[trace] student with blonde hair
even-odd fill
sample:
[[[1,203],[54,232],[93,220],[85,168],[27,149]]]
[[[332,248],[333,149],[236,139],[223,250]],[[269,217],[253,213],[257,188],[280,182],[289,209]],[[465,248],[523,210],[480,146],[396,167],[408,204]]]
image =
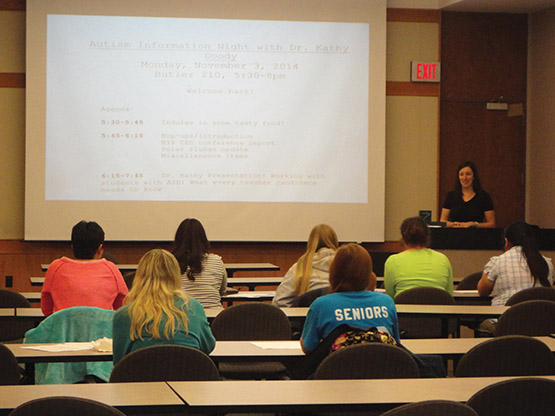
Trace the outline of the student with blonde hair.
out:
[[[273,301],[274,305],[281,307],[290,307],[295,298],[311,290],[325,288],[329,286],[329,267],[332,260],[339,245],[337,236],[332,227],[326,224],[319,224],[313,228],[309,236],[306,251],[288,271],[277,289]]]
[[[181,288],[181,276],[179,264],[174,256],[168,251],[161,249],[155,249],[146,253],[139,262],[131,291],[126,299],[126,304],[115,313],[113,321],[113,359],[114,365],[125,355],[135,350],[150,346],[164,344],[177,344],[196,348],[208,354],[215,348],[215,339],[212,334],[202,305],[196,300],[188,296]]]

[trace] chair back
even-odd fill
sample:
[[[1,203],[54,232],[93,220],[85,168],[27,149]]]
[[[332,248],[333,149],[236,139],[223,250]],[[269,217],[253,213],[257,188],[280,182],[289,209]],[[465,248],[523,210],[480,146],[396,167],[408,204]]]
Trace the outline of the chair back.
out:
[[[487,340],[470,349],[460,360],[457,366],[455,374],[458,377],[478,377],[511,376],[555,375],[555,357],[548,346],[539,340],[530,337],[518,335],[509,335]]]
[[[398,347],[381,343],[364,343],[350,346],[331,353],[321,362],[314,374],[314,379],[375,379],[398,378],[415,378],[419,377],[419,371],[416,363],[409,353]]]
[[[58,311],[47,317],[35,328],[25,334],[24,343],[51,343],[74,342],[90,342],[104,337],[112,339],[112,323],[114,311],[93,307],[73,307]],[[46,363],[37,363],[35,367],[35,384],[69,384],[81,381],[88,375],[93,375],[107,382],[113,367],[112,362],[90,362]]]
[[[12,319],[8,318],[3,318],[0,322],[0,342],[15,341],[21,342],[26,332],[34,327],[34,323],[32,322],[18,320],[15,318]],[[22,294],[14,291],[4,289],[0,289],[0,308],[30,308],[31,304],[29,302]]]
[[[545,287],[534,287],[522,290],[516,293],[509,298],[505,304],[507,306],[512,306],[519,303],[529,300],[544,300],[555,301],[555,288],[551,287]]]
[[[449,319],[445,321],[440,318],[424,317],[399,317],[399,326],[402,338],[437,338],[446,337],[457,330],[457,319]],[[394,298],[395,304],[422,304],[445,305],[455,305],[454,298],[447,292],[441,289],[430,287],[418,287],[403,291]]]
[[[212,360],[203,352],[197,349],[181,345],[157,345],[134,351],[126,355],[115,365],[110,378],[110,382],[141,382],[164,381],[215,381],[220,379],[218,371]]]
[[[0,343],[0,385],[10,385],[19,384],[21,376],[21,370],[18,364],[17,360],[11,351],[4,345]]]
[[[555,332],[555,302],[544,300],[530,300],[516,304],[505,311],[500,317],[495,330],[495,336],[510,335],[547,336]]]
[[[104,403],[83,398],[76,397],[56,396],[51,396],[32,400],[24,403],[13,410],[9,416],[73,416],[77,415],[96,416],[124,416],[124,413]]]
[[[457,286],[457,290],[477,290],[477,287],[478,283],[482,276],[483,272],[481,271],[466,276]]]
[[[443,416],[447,415],[452,416],[479,416],[469,405],[453,401],[445,400],[429,400],[420,402],[412,403],[400,406],[383,413],[381,416]]]
[[[301,295],[294,298],[291,304],[291,307],[309,307],[317,298],[329,293],[329,287],[315,289],[308,291]]]
[[[257,340],[291,340],[291,326],[288,318],[283,311],[279,308],[270,304],[259,302],[250,302],[231,306],[225,309],[216,316],[212,322],[211,329],[214,336],[218,341],[235,341],[244,340],[248,341]]]
[[[555,408],[555,380],[529,377],[531,378],[522,378],[512,379],[495,383],[484,388],[473,395],[467,402],[480,416],[529,416],[552,415]]]

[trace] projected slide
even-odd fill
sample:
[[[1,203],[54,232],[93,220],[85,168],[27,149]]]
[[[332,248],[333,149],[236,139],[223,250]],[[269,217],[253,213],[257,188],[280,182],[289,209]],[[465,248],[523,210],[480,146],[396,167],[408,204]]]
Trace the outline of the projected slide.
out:
[[[45,199],[83,201],[191,201],[368,203],[368,113],[369,25],[364,23],[342,23],[64,15],[47,15],[46,122]]]

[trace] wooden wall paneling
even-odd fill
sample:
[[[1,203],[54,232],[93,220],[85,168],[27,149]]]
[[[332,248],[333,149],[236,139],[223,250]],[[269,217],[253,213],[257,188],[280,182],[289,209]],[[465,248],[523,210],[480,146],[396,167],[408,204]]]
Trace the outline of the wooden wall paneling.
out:
[[[525,102],[526,94],[527,59],[527,14],[466,13],[458,13],[450,12],[442,14],[442,32],[441,36],[442,50],[442,87],[441,92],[442,100],[492,100],[502,96],[510,102]]]
[[[457,166],[464,160],[474,160],[478,170],[482,186],[492,197],[496,213],[497,226],[503,227],[516,220],[524,220],[524,185],[523,176],[525,160],[525,133],[522,117],[507,117],[506,111],[488,111],[484,103],[452,102],[441,102],[441,124],[440,133],[442,140],[440,148],[440,205],[444,201],[448,191],[453,189],[457,173]]]
[[[0,0],[0,11],[25,11],[26,9],[26,0]]]
[[[440,133],[439,211],[448,191],[453,189],[457,167],[463,160],[471,160],[476,163],[483,187],[491,194],[494,202],[498,227],[503,227],[514,221],[524,219],[525,195],[524,181],[526,132],[524,116],[508,117],[506,111],[492,111],[486,109],[486,102],[503,96],[506,103],[526,103],[527,27],[527,16],[483,13],[443,13],[442,18],[442,37],[441,41],[442,71],[440,110]]]
[[[25,88],[25,74],[21,73],[0,73],[0,88]]]

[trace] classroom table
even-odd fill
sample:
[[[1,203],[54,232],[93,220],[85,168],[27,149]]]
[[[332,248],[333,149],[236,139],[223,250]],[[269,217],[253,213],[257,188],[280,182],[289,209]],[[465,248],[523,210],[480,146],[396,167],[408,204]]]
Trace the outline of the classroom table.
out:
[[[222,301],[227,302],[228,306],[232,305],[236,301],[271,301],[275,295],[275,291],[257,291],[250,289],[247,291],[241,291],[234,293],[227,294],[221,297]],[[453,296],[457,304],[464,305],[491,305],[491,296],[481,297],[476,290],[455,290]],[[25,298],[31,302],[40,302],[40,292],[20,292]],[[384,289],[378,289],[375,291],[384,293]],[[240,280],[245,278],[236,278]],[[397,305],[398,309],[401,305]]]
[[[85,398],[102,402],[115,407],[128,414],[178,412],[182,414],[197,413],[223,413],[338,411],[346,412],[363,410],[381,412],[404,404],[427,400],[448,400],[465,402],[478,391],[494,383],[521,377],[476,377],[472,378],[352,380],[209,381],[181,381],[138,383],[115,383],[52,385],[26,385],[0,386],[0,415],[6,415],[18,405],[34,399],[60,395]],[[555,380],[555,376],[541,376],[540,378]]]
[[[73,396],[102,402],[117,408],[127,414],[139,414],[147,412],[153,412],[150,414],[158,414],[178,412],[185,413],[186,405],[165,382],[150,382],[148,383],[110,383],[55,385],[26,385],[0,386],[0,415],[6,415],[17,406],[30,400],[52,396]]]
[[[284,277],[231,277],[227,279],[227,285],[232,287],[239,286],[247,286],[249,291],[254,291],[257,286],[275,286],[279,285],[282,281]]]
[[[275,291],[252,291],[241,291],[234,293],[227,294],[221,297],[222,302],[227,302],[228,307],[232,305],[234,301],[243,301],[241,302],[250,301],[271,301],[275,295]]]
[[[412,316],[450,318],[473,318],[478,319],[497,318],[510,307],[506,306],[468,305],[405,305],[397,305],[397,312],[399,316]],[[0,314],[0,319],[7,318],[27,319],[39,321],[45,318],[40,308],[3,308]],[[309,308],[303,307],[294,307],[290,308],[281,308],[291,321],[304,322]],[[213,320],[224,308],[205,308],[205,313],[209,321]]]
[[[406,379],[354,380],[307,380],[267,381],[183,382],[168,382],[169,386],[186,402],[191,412],[210,413],[294,412],[323,411],[337,411],[346,412],[360,410],[381,412],[400,405],[426,400],[449,400],[465,402],[474,394],[488,385],[516,377],[478,377],[472,378]],[[555,380],[555,376],[544,376],[543,378]]]
[[[299,341],[217,341],[215,348],[210,355],[215,361],[223,359],[227,361],[266,361],[270,359],[292,361],[304,357]],[[73,351],[50,352],[25,348],[34,345],[50,345],[48,344],[4,344],[9,348],[20,363],[61,362],[102,361],[112,361],[112,352],[99,352],[92,349]],[[458,359],[474,346],[493,338],[442,338],[440,339],[410,339],[402,340],[402,344],[414,354],[429,354],[440,355],[447,359]],[[548,336],[534,337],[546,344],[551,351],[555,354],[555,338]]]
[[[238,271],[275,271],[280,270],[280,267],[271,263],[224,263],[227,273],[230,278],[234,273]],[[137,267],[137,264],[115,264],[121,272],[136,271]],[[42,271],[46,271],[50,264],[41,264]]]

